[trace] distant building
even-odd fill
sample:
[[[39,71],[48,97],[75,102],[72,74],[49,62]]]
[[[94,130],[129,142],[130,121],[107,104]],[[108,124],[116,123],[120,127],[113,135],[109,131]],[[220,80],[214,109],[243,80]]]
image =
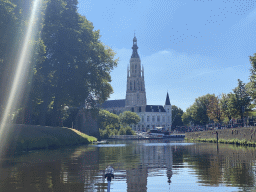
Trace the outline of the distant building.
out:
[[[138,48],[137,43],[137,39],[134,35],[133,41],[132,54],[130,61],[130,65],[127,69],[127,78],[126,97],[125,99],[115,100],[110,100],[106,101],[102,104],[102,108],[111,112],[117,114],[121,113],[125,111],[129,111],[136,112],[140,116],[141,120],[137,125],[133,125],[132,128],[135,130],[143,130],[145,131],[151,129],[155,129],[160,126],[166,130],[171,130],[172,118],[171,105],[168,93],[167,94],[165,104],[164,106],[160,105],[147,105],[146,96],[144,76],[144,68],[141,64],[141,60],[137,51]]]

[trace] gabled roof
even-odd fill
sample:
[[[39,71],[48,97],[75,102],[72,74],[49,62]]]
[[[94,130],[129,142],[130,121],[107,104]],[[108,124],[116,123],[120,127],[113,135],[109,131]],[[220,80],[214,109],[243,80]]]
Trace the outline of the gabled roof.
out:
[[[166,112],[163,106],[159,105],[146,105],[146,112]]]
[[[121,107],[125,107],[125,99],[121,99],[119,100],[108,100],[104,102],[101,106],[103,108],[108,108]]]

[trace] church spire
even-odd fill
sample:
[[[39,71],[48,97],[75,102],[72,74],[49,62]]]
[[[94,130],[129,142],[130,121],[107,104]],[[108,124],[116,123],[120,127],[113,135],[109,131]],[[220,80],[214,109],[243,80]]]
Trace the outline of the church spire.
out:
[[[165,105],[171,105],[170,102],[169,95],[167,91],[166,102],[165,100]]]
[[[135,35],[135,34],[134,32],[133,44],[133,48],[132,46],[133,52],[131,58],[139,58],[139,56],[137,52],[138,47],[137,44],[137,39]]]

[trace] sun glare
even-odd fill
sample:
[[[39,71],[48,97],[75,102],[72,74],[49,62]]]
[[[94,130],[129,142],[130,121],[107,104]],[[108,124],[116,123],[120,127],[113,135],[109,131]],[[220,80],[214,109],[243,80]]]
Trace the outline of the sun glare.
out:
[[[30,42],[30,41],[36,33],[37,28],[33,26],[35,22],[37,17],[40,4],[40,0],[35,0],[33,4],[33,6],[29,20],[28,26],[25,34],[23,42],[22,49],[18,58],[19,58],[16,69],[14,78],[9,95],[8,96],[8,100],[5,106],[4,114],[3,115],[1,120],[0,129],[0,142],[1,140],[0,156],[2,153],[2,151],[8,139],[8,132],[9,128],[8,117],[18,106],[18,99],[22,93],[21,87],[22,88],[25,82],[23,74],[25,74],[29,66],[29,62],[28,62],[30,54],[32,50],[32,46]]]

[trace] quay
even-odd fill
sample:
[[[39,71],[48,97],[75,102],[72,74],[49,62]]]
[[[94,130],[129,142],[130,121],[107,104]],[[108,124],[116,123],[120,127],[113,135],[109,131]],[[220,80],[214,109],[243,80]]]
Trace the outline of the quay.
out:
[[[117,135],[111,136],[107,139],[110,140],[148,140],[161,139],[165,139],[180,138],[184,139],[185,138],[185,134],[176,134],[174,135],[168,135],[167,137],[163,136],[162,137],[154,136],[150,136],[134,135]]]

